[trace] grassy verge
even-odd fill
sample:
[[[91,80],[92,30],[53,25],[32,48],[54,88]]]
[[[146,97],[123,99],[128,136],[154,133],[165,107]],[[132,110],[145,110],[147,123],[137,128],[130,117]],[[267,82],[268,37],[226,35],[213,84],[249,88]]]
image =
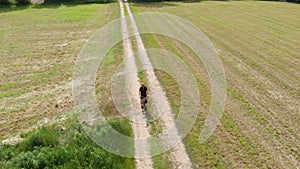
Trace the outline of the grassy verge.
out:
[[[78,121],[74,118],[69,120],[62,126],[58,127],[55,125],[42,127],[31,132],[20,135],[25,139],[23,141],[14,146],[2,145],[0,147],[0,165],[3,168],[26,168],[30,169],[47,168],[127,168],[125,169],[134,168],[134,159],[121,157],[110,153],[104,150],[97,145],[86,135]],[[108,121],[108,122],[122,134],[131,136],[132,134],[130,123],[126,119],[121,120],[120,119]]]
[[[113,47],[104,59],[103,63],[100,65],[97,73],[96,82],[96,95],[100,111],[101,111],[103,115],[107,118],[111,118],[115,116],[120,116],[120,115],[115,106],[113,100],[111,91],[112,79],[113,76],[115,72],[116,71],[123,60],[123,48],[122,43],[118,43],[114,48]]]

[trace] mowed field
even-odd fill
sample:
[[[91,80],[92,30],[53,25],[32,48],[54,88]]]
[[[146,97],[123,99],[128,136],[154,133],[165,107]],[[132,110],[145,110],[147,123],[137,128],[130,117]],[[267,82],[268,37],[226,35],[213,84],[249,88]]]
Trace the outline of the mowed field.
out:
[[[191,22],[207,35],[214,45],[225,69],[227,84],[227,100],[224,114],[220,124],[213,136],[204,144],[198,144],[200,130],[208,113],[210,102],[210,88],[209,79],[203,64],[187,47],[180,42],[161,35],[144,35],[143,39],[146,47],[164,48],[180,56],[193,71],[198,81],[201,98],[201,109],[196,123],[191,131],[184,140],[186,146],[196,168],[300,168],[300,51],[300,6],[296,4],[269,2],[212,2],[190,3],[165,3],[139,4],[132,4],[132,8],[135,13],[146,12],[163,12],[179,16]],[[165,89],[174,108],[178,108],[179,92],[174,92],[174,81],[164,73],[157,71],[158,76]]]
[[[207,35],[214,45],[223,64],[226,75],[227,87],[227,100],[224,114],[220,123],[213,136],[203,144],[199,144],[199,135],[201,128],[208,113],[211,96],[209,79],[203,64],[192,51],[180,42],[161,35],[142,35],[146,48],[164,48],[180,56],[193,72],[199,85],[201,108],[195,125],[184,140],[186,148],[195,168],[300,168],[300,162],[300,21],[300,8],[298,4],[271,2],[227,2],[167,3],[130,4],[134,13],[145,12],[162,12],[176,15],[185,18],[196,26]],[[117,3],[102,5],[97,4],[89,5],[46,6],[11,9],[0,8],[0,59],[0,139],[4,138],[32,127],[38,123],[44,123],[47,118],[72,112],[72,95],[71,83],[73,70],[76,58],[87,39],[98,29],[110,21],[119,17],[119,8]],[[122,60],[123,48],[120,42],[109,54],[104,63],[100,67],[96,82],[96,93],[101,110],[108,116],[118,115],[110,96],[110,81],[113,74]],[[169,100],[175,113],[179,110],[180,103],[180,93],[174,79],[163,72],[155,71],[167,94]],[[168,152],[160,156],[154,157],[154,168],[170,168],[170,162]],[[160,132],[159,128],[155,132],[155,121],[151,132],[156,135]]]
[[[73,108],[72,97],[72,86],[71,82],[76,58],[85,43],[95,31],[108,22],[119,17],[118,4],[100,4],[82,5],[70,4],[68,5],[48,5],[8,8],[0,7],[0,59],[1,57],[0,67],[0,138],[4,138],[11,134],[32,128],[36,128],[36,125],[46,123],[53,117],[67,112],[71,112]]]

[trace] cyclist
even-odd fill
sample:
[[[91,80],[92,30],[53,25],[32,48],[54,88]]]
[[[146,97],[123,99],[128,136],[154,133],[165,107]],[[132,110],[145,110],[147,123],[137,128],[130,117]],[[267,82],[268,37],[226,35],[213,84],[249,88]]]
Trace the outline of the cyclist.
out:
[[[142,102],[144,98],[144,102],[147,103],[147,88],[142,81],[141,86],[139,89],[139,94],[141,101],[140,100],[141,104],[141,109],[143,109],[143,105]]]

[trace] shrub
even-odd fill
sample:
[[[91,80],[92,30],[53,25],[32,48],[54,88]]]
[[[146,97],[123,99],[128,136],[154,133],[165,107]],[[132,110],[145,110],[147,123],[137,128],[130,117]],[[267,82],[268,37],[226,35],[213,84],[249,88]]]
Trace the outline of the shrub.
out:
[[[300,3],[300,0],[286,0],[286,2],[296,3]]]
[[[8,0],[0,0],[0,5],[9,5],[10,3],[10,1]]]
[[[127,136],[132,136],[132,129],[130,123],[127,119],[113,119],[109,121],[109,123],[112,127],[114,129],[120,133]]]
[[[21,150],[28,151],[32,150],[36,147],[41,146],[39,147],[48,146],[54,146],[58,144],[60,134],[58,129],[56,128],[42,127],[44,128],[42,128],[31,133],[28,136],[20,145]]]
[[[61,3],[106,3],[115,2],[115,0],[45,0],[44,3],[48,4],[55,3],[53,4],[58,3],[60,4]]]
[[[44,0],[44,3],[47,4],[56,4],[67,3],[71,3],[76,1],[74,0]]]
[[[31,1],[29,0],[16,0],[16,3],[22,5],[27,5],[31,3]]]
[[[106,3],[115,2],[115,0],[77,0],[77,2],[82,3]]]
[[[104,150],[93,142],[88,135],[87,136],[78,122],[74,122],[69,124],[66,130],[62,132],[55,126],[43,127],[37,130],[27,134],[22,134],[26,139],[15,146],[8,146],[0,145],[0,168],[21,168],[28,169],[51,168],[59,168],[63,169],[68,168],[72,169],[75,168],[134,168],[134,163],[133,159],[121,157],[110,153]],[[131,136],[130,131],[127,131],[128,127],[125,121],[119,123],[116,119],[113,123],[115,128],[124,127],[126,128],[121,130]]]

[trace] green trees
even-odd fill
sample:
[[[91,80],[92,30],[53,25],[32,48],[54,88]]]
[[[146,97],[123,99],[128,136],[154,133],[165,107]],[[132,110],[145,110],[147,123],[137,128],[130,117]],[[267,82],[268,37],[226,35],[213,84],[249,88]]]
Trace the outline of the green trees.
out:
[[[300,0],[286,0],[286,2],[296,3],[300,3]]]
[[[31,3],[30,0],[0,0],[0,5],[9,5],[14,4],[27,5]]]
[[[10,4],[9,0],[0,0],[0,5],[6,5]]]
[[[53,4],[70,3],[80,3],[78,4],[83,3],[107,3],[114,2],[117,0],[44,0],[44,3],[47,4]],[[31,3],[31,1],[29,0],[0,0],[0,5],[11,5],[15,4],[22,5],[27,5]]]
[[[16,2],[17,4],[26,5],[31,3],[30,0],[16,0]]]
[[[46,0],[43,2],[47,4],[54,3],[106,3],[115,2],[115,0]]]

